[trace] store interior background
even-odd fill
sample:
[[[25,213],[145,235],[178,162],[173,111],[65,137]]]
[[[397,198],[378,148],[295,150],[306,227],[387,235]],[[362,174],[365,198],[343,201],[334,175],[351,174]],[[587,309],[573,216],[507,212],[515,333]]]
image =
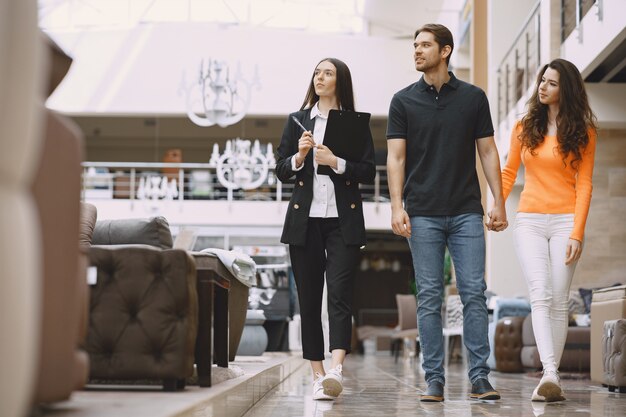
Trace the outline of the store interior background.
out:
[[[372,113],[371,127],[377,154],[377,162],[384,176],[386,115],[391,94],[420,78],[413,68],[412,49],[413,32],[422,22],[437,21],[451,27],[456,43],[451,66],[458,77],[481,86],[488,94],[502,160],[506,157],[512,114],[500,119],[497,69],[519,33],[507,29],[521,27],[536,4],[535,0],[504,0],[490,2],[489,15],[462,17],[466,1],[401,1],[365,0],[361,10],[365,23],[360,34],[314,33],[306,25],[293,32],[243,21],[226,24],[201,22],[183,18],[160,24],[146,23],[130,27],[54,25],[51,20],[42,22],[53,39],[75,59],[67,78],[46,105],[74,118],[85,136],[86,162],[159,163],[169,149],[181,149],[183,163],[208,163],[214,143],[223,148],[226,141],[235,138],[257,140],[277,146],[288,114],[300,108],[314,65],[323,57],[334,56],[344,60],[352,70],[358,110]],[[612,40],[611,53],[588,52],[592,59],[581,58],[583,76],[588,78],[589,95],[600,122],[592,204],[587,227],[584,253],[571,288],[595,288],[623,281],[626,247],[624,218],[626,213],[626,121],[622,110],[626,91],[623,75],[592,83],[592,71],[624,54],[624,30]],[[355,286],[355,320],[368,316],[373,324],[390,325],[397,318],[387,312],[395,308],[395,294],[411,292],[412,268],[407,243],[390,232],[388,202],[370,202],[366,214],[369,242],[364,251]],[[278,246],[285,202],[233,202],[229,207],[218,201],[206,201],[191,213],[169,219],[173,231],[195,229],[198,235],[196,250],[209,246],[232,248],[239,245]],[[194,77],[200,59],[223,59],[240,66],[249,78],[257,69],[261,88],[253,90],[249,111],[243,121],[227,127],[198,127],[186,117],[181,86]],[[490,292],[505,297],[526,296],[526,289],[514,254],[511,229],[501,234],[488,233],[487,281]],[[136,207],[129,211],[92,200],[99,209],[99,218],[144,217],[156,213]],[[507,202],[509,219],[512,225],[521,187],[521,181]],[[543,1],[542,13],[557,13],[556,2]],[[544,56],[554,56],[555,46],[546,43]],[[590,36],[584,40],[587,45],[604,41]],[[480,39],[488,39],[488,45],[480,44]],[[491,199],[484,197],[486,209]]]

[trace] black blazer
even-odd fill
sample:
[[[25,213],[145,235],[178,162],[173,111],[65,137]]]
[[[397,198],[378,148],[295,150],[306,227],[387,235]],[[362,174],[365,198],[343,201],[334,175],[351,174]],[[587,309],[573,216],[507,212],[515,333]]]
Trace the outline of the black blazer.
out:
[[[291,159],[298,151],[298,142],[303,130],[291,119],[294,115],[307,129],[313,132],[315,120],[310,118],[311,109],[307,109],[290,114],[287,120],[277,153],[276,175],[283,182],[289,182],[295,174],[295,182],[292,196],[287,211],[281,239],[282,243],[300,246],[305,246],[309,213],[313,196],[314,163],[313,158],[313,152],[309,152],[305,159],[303,169],[293,172]],[[374,148],[371,133],[368,128],[368,136],[362,159],[358,161],[346,161],[346,171],[340,175],[333,172],[330,176],[335,188],[335,196],[341,230],[345,245],[363,246],[366,242],[366,235],[359,183],[373,183],[375,176]]]

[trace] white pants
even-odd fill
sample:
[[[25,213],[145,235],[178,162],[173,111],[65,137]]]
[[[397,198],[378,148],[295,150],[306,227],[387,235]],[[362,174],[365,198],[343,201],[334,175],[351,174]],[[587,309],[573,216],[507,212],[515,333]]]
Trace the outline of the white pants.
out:
[[[568,319],[568,300],[570,286],[577,262],[565,265],[567,243],[573,227],[574,214],[517,213],[515,228],[515,247],[522,271],[528,286],[532,312],[533,331],[544,371],[557,371],[559,366],[567,335]]]

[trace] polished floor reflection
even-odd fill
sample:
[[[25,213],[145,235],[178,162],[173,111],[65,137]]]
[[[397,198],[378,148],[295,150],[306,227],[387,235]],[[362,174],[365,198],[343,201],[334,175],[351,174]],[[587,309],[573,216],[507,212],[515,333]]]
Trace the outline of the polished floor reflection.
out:
[[[389,355],[350,355],[344,366],[344,392],[335,402],[313,401],[311,372],[308,365],[301,367],[245,414],[245,417],[267,417],[271,416],[290,417],[314,417],[413,416],[565,416],[571,417],[586,416],[626,417],[626,394],[611,393],[605,388],[586,379],[580,379],[574,375],[562,381],[567,401],[551,404],[531,402],[529,397],[540,378],[535,374],[509,374],[492,372],[489,379],[502,395],[501,401],[475,401],[468,398],[470,387],[463,364],[449,364],[444,403],[419,403],[418,398],[421,389],[425,388],[423,374],[420,365],[405,359],[395,363]]]

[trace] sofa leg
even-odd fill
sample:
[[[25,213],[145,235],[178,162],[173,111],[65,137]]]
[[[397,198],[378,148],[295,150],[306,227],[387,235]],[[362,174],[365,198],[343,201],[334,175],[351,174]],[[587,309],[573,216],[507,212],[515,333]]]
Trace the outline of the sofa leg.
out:
[[[163,390],[168,392],[172,392],[185,389],[186,384],[186,380],[184,379],[178,379],[172,378],[170,379],[164,379],[163,382]]]
[[[615,392],[616,386],[610,385],[608,385],[608,388],[609,392]]]
[[[619,389],[619,393],[626,393],[626,386],[620,386]]]

